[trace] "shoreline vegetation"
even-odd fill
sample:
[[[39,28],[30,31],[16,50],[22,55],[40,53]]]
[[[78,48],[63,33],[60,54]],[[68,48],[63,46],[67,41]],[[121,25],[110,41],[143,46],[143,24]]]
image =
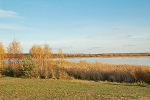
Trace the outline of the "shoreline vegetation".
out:
[[[140,84],[146,83],[150,84],[150,66],[136,65],[130,65],[126,64],[122,65],[110,64],[100,63],[96,61],[94,62],[96,63],[90,63],[85,61],[75,62],[64,60],[64,59],[66,55],[65,53],[64,55],[62,49],[59,49],[57,54],[53,54],[49,46],[50,45],[45,44],[43,48],[41,45],[33,45],[29,51],[29,55],[24,56],[22,50],[20,43],[14,39],[9,45],[7,48],[7,54],[5,51],[4,47],[2,43],[0,43],[0,76],[23,77],[21,78],[39,78],[50,79],[48,78],[57,79],[79,79],[86,80],[101,81],[120,82],[134,83],[137,82]],[[141,55],[137,54],[132,54],[132,56],[149,56],[149,53],[143,54],[142,52]],[[113,57],[112,54],[102,54],[103,58],[108,56]],[[88,58],[88,54],[84,55],[83,54],[79,54],[81,58],[81,55]],[[123,54],[119,56],[121,56],[125,57],[125,56],[130,54]],[[90,57],[94,57],[95,54],[90,55]],[[117,56],[119,54],[114,54],[116,58]],[[67,57],[73,57],[69,54],[70,56],[67,55]],[[57,58],[57,60],[53,60],[53,58]],[[7,63],[6,64],[5,59],[7,59]],[[74,57],[78,57],[75,54]]]

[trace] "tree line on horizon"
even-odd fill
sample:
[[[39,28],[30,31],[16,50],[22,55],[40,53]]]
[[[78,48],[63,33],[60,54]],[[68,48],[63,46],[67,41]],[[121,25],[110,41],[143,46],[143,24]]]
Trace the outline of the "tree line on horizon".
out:
[[[77,53],[64,53],[63,52],[64,58],[74,58],[78,57],[82,58],[97,57],[101,58],[104,57],[143,57],[150,56],[150,53],[109,53],[95,54],[91,54]],[[57,54],[53,53],[52,56],[52,58],[57,58]],[[25,56],[28,56],[30,54],[28,53],[24,53]]]
[[[71,53],[73,54],[64,54],[65,59],[66,58],[69,58],[82,57],[80,58],[85,57],[85,58],[92,57],[135,57],[146,56],[150,56],[150,53],[114,53],[108,54],[110,53],[95,54],[75,54]],[[54,54],[54,58],[55,56],[57,54]]]

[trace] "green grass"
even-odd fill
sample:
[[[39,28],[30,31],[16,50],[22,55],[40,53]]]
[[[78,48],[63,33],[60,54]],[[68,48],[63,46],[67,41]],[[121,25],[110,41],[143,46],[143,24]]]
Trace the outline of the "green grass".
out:
[[[22,99],[20,100],[25,99],[57,99],[55,100],[62,99],[67,100],[80,99],[84,100],[85,99],[93,100],[94,99],[143,99],[150,99],[150,88],[142,87],[132,83],[126,83],[106,82],[100,81],[98,82],[82,80],[67,80],[47,79],[27,79],[19,78],[7,77],[3,77],[1,78],[0,79],[0,100],[3,99]]]

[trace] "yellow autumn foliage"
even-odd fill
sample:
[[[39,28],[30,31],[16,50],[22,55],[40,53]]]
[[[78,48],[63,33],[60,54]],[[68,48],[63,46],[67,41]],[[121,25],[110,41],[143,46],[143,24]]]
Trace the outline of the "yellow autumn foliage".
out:
[[[9,66],[13,68],[20,66],[21,62],[20,64],[21,59],[24,59],[24,57],[21,46],[20,42],[19,42],[14,39],[9,45],[7,49],[7,55],[9,63]]]
[[[3,45],[1,41],[0,44],[0,75],[3,68],[3,64],[2,61],[6,56],[5,50]]]

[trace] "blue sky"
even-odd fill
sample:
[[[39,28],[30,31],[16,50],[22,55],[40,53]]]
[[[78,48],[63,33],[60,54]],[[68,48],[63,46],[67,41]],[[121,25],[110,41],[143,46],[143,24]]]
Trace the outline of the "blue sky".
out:
[[[62,49],[64,53],[121,53],[125,53],[150,52],[150,0],[0,0],[0,41],[4,43],[5,49],[14,38],[20,42],[24,53],[28,53],[32,45],[36,44],[43,45],[46,43],[51,47],[53,52],[57,54],[58,48]]]

